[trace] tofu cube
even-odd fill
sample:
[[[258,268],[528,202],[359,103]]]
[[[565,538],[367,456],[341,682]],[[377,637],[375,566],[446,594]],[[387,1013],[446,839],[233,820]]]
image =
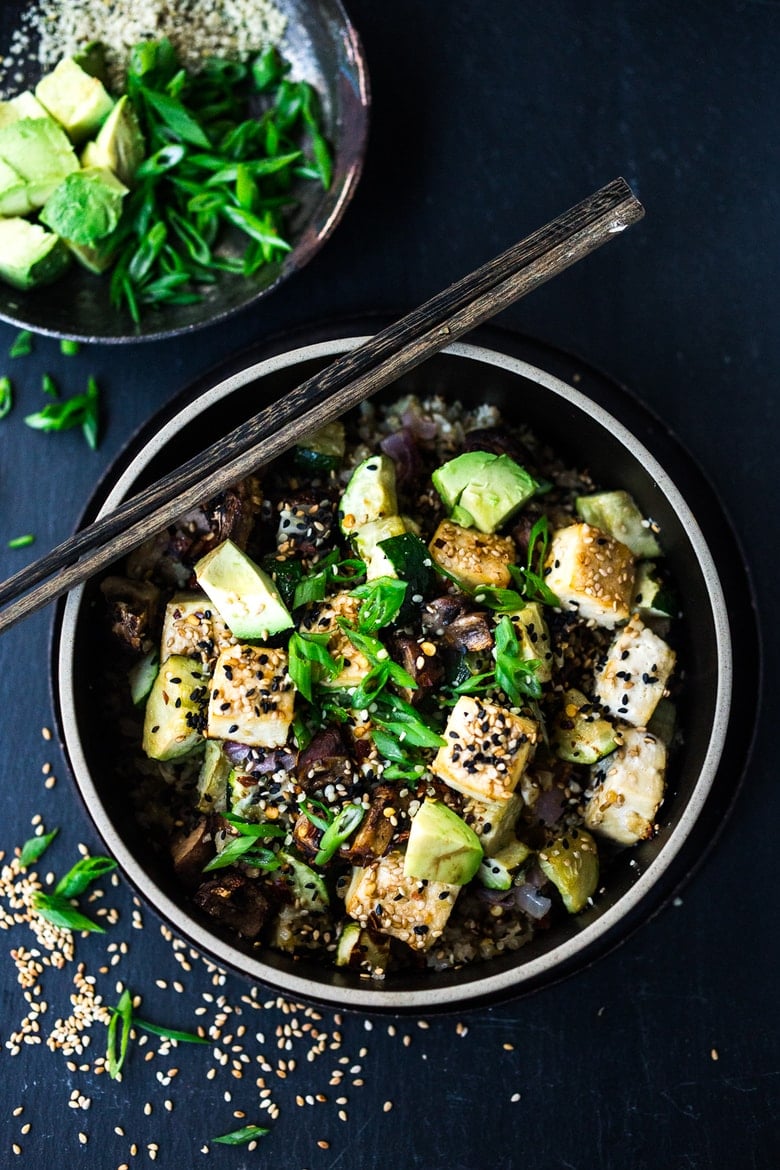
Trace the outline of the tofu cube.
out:
[[[449,520],[440,523],[429,545],[429,550],[433,559],[440,568],[452,576],[463,589],[470,592],[482,585],[487,585],[498,588],[506,588],[512,583],[508,566],[514,563],[516,558],[516,547],[512,538],[493,534],[485,534],[473,528],[465,528]]]
[[[646,727],[658,703],[663,696],[676,659],[675,653],[664,640],[643,624],[638,616],[634,615],[627,625],[618,633],[609,650],[606,662],[595,674],[595,694],[604,707],[614,715],[638,727]]]
[[[584,820],[586,827],[622,845],[631,845],[652,835],[656,814],[664,795],[667,751],[663,743],[643,729],[627,728],[624,733],[623,744],[619,749],[593,767],[592,772],[595,788],[586,806]]]
[[[558,598],[562,609],[576,611],[584,620],[592,620],[598,626],[611,627],[629,619],[635,572],[635,560],[630,548],[587,523],[576,523],[554,532],[546,565],[545,582]]]
[[[515,826],[523,805],[522,797],[516,791],[505,802],[487,803],[469,797],[465,799],[461,813],[462,818],[478,835],[486,855],[492,856],[512,840]]]
[[[399,939],[419,952],[426,950],[443,932],[461,887],[446,883],[416,879],[404,875],[404,853],[395,849],[367,867],[355,868],[346,894],[345,905],[347,914],[365,927],[370,922],[375,929]]]
[[[212,664],[223,649],[236,644],[236,640],[210,601],[203,593],[177,593],[169,602],[165,611],[161,641],[160,660],[164,661],[172,654],[198,659],[205,664]]]
[[[294,687],[287,670],[288,662],[287,654],[282,650],[238,644],[222,651],[217,659],[211,683],[206,734],[207,738],[235,740],[246,745],[268,748],[280,747],[285,744],[294,712]]]
[[[323,681],[321,685],[336,688],[357,687],[372,667],[362,652],[356,649],[338,623],[340,616],[355,624],[361,603],[359,599],[351,596],[348,591],[341,591],[321,603],[311,606],[304,619],[302,629],[314,633],[327,633],[331,635],[327,644],[328,652],[335,658],[343,657],[343,667],[339,674]]]
[[[537,723],[498,705],[474,696],[461,696],[450,714],[444,733],[446,744],[440,748],[431,766],[431,771],[456,790],[481,802],[505,804],[510,798],[525,768],[538,737]]]

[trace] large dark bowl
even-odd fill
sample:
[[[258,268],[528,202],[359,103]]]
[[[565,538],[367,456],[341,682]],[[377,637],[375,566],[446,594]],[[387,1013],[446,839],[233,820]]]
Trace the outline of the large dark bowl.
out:
[[[276,6],[287,18],[287,27],[280,48],[292,66],[292,77],[309,81],[320,94],[325,131],[333,152],[333,178],[327,192],[317,183],[300,183],[299,200],[288,234],[292,249],[281,262],[266,266],[249,278],[226,273],[205,289],[202,301],[189,305],[163,305],[142,310],[141,323],[136,327],[126,310],[113,309],[108,296],[109,275],[97,276],[74,264],[57,283],[25,293],[0,282],[0,318],[39,333],[80,340],[108,343],[128,343],[176,336],[217,322],[250,305],[257,304],[287,278],[304,267],[332,234],[354,193],[361,173],[368,132],[369,84],[360,40],[339,0],[319,0],[315,5],[303,0],[276,0]],[[26,5],[20,2],[0,5],[0,46],[8,43]],[[41,69],[35,62],[26,67],[23,85],[13,78],[13,91],[36,83]],[[224,243],[225,254],[241,255],[247,237],[237,235]]]
[[[55,628],[55,677],[61,731],[81,796],[105,843],[135,887],[176,930],[219,963],[296,996],[364,1010],[425,1011],[518,994],[546,985],[594,960],[658,910],[701,858],[727,813],[748,754],[756,699],[745,680],[758,678],[755,628],[740,556],[710,488],[664,428],[623,390],[569,359],[526,343],[500,339],[501,350],[458,343],[405,378],[394,391],[435,392],[469,402],[496,401],[508,415],[530,424],[575,465],[589,467],[597,481],[630,489],[644,512],[660,522],[665,549],[684,607],[681,655],[686,677],[679,715],[685,741],[675,757],[656,836],[620,856],[610,871],[606,890],[593,907],[537,936],[530,947],[485,964],[446,973],[399,974],[380,985],[349,974],[240,944],[221,935],[189,905],[128,816],[126,797],[111,771],[113,729],[100,721],[95,695],[97,582],[73,593],[61,609]],[[85,519],[112,507],[293,386],[356,341],[351,338],[315,342],[255,359],[244,357],[203,383],[140,434],[96,493]],[[570,384],[551,373],[553,368],[565,374]]]

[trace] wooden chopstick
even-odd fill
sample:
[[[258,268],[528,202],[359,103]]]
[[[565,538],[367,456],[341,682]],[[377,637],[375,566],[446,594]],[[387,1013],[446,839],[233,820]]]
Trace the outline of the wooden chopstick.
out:
[[[299,439],[351,408],[614,237],[643,217],[645,211],[623,178],[618,178],[354,349],[345,354],[187,462],[74,535],[0,585],[0,633],[52,601],[125,554],[183,514],[295,445]]]

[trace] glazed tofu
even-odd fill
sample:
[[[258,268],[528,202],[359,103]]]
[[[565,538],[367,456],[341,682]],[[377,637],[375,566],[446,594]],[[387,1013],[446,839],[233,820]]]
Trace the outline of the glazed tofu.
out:
[[[509,800],[525,768],[538,737],[537,724],[498,705],[473,696],[461,696],[452,711],[443,734],[447,744],[439,749],[430,770],[456,790],[480,802],[504,804]]]
[[[609,650],[607,660],[595,676],[595,694],[604,707],[614,715],[638,727],[645,727],[664,693],[675,663],[675,652],[635,615],[616,637]]]
[[[546,564],[545,582],[557,597],[563,610],[575,611],[584,619],[605,627],[613,627],[629,618],[635,571],[635,558],[627,546],[586,523],[577,523],[558,530],[554,534]]]
[[[171,655],[180,655],[191,658],[197,658],[203,663],[212,664],[223,649],[235,644],[236,640],[207,597],[201,593],[177,593],[168,603],[165,610],[159,660],[164,661]]]
[[[370,919],[375,929],[399,939],[417,951],[426,950],[443,932],[461,887],[441,882],[420,880],[404,875],[404,853],[394,850],[370,865],[354,869],[345,900],[346,913],[365,928]]]
[[[440,523],[429,545],[429,550],[433,559],[440,568],[454,577],[464,590],[472,591],[483,585],[499,588],[505,588],[512,584],[508,566],[514,563],[516,555],[515,543],[511,538],[493,534],[484,534],[473,528],[465,528],[446,519]]]
[[[666,762],[666,748],[660,740],[643,729],[630,728],[625,730],[622,746],[591,769],[595,788],[586,807],[584,819],[586,827],[622,845],[631,845],[652,835],[655,817],[664,795]]]
[[[486,855],[493,856],[512,839],[516,823],[524,802],[516,791],[505,802],[487,803],[469,797],[465,799],[461,813],[462,818],[475,832],[479,838]]]
[[[341,591],[331,597],[326,601],[312,606],[305,616],[302,629],[312,633],[327,633],[331,635],[326,647],[333,658],[343,658],[343,668],[335,677],[323,680],[322,685],[337,688],[357,687],[369,671],[370,664],[364,654],[355,648],[337,622],[339,618],[344,618],[355,624],[360,606],[360,599],[350,596],[349,591]]]
[[[211,685],[206,736],[215,739],[231,739],[250,746],[272,748],[284,745],[294,713],[294,687],[287,670],[288,660],[286,652],[261,646],[237,645],[222,650],[216,663]]]

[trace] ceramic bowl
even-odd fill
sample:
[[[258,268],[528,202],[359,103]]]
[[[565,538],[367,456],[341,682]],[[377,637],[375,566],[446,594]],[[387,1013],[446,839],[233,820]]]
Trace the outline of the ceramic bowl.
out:
[[[502,334],[490,334],[487,344],[458,343],[406,376],[393,392],[437,393],[466,402],[496,401],[509,416],[525,421],[576,466],[587,465],[597,482],[628,488],[643,511],[661,524],[665,551],[682,602],[680,657],[686,675],[678,714],[684,740],[675,754],[655,836],[616,858],[604,890],[591,908],[536,935],[530,946],[489,962],[443,973],[406,972],[379,983],[256,947],[243,947],[222,934],[189,903],[129,817],[123,790],[112,780],[111,757],[112,728],[101,721],[95,699],[97,581],[75,591],[60,608],[55,627],[54,674],[61,733],[80,795],[106,845],[143,898],[181,935],[221,965],[297,997],[365,1011],[432,1011],[518,995],[544,986],[580,969],[622,940],[664,904],[703,856],[724,820],[747,757],[755,707],[756,648],[749,589],[734,540],[712,490],[663,425],[621,388],[566,355]],[[360,339],[352,335],[317,339],[240,357],[204,380],[149,425],[120,458],[94,496],[84,520],[110,508],[295,385]]]

